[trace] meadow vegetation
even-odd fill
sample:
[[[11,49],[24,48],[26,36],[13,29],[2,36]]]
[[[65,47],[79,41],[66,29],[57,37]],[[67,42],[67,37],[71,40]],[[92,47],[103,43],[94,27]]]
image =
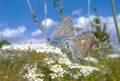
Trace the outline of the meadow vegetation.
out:
[[[58,58],[60,58],[54,55],[42,53],[36,53],[35,51],[31,52],[19,52],[7,51],[3,53],[8,55],[3,56],[7,58],[4,59],[0,58],[0,81],[35,81],[34,79],[30,79],[34,74],[28,77],[25,77],[25,74],[29,73],[28,70],[28,66],[30,66],[29,70],[33,68],[34,68],[33,70],[34,72],[36,67],[36,75],[37,73],[40,74],[41,72],[45,75],[43,76],[38,76],[35,78],[43,78],[40,80],[37,81],[119,81],[120,81],[120,75],[119,77],[120,72],[119,67],[120,69],[120,57],[116,58],[109,58],[101,56],[102,57],[97,57],[95,58],[99,61],[97,62],[99,63],[95,64],[91,62],[83,61],[82,63],[83,65],[87,65],[96,67],[100,69],[100,71],[95,71],[91,73],[91,74],[87,76],[81,75],[77,78],[72,77],[67,73],[63,74],[63,76],[59,76],[55,78],[53,76],[53,80],[49,73],[52,73],[51,69],[50,71],[50,67],[49,63],[53,65],[59,64],[58,63]],[[71,70],[70,68],[68,72],[74,73],[73,74],[72,76],[76,74],[76,73],[79,69],[80,68],[75,68],[77,69]],[[64,64],[60,64],[60,66],[66,70],[68,70],[67,67],[68,66]],[[56,69],[58,68],[53,68]],[[44,79],[45,80],[41,80],[43,79]],[[12,55],[9,55],[10,54]]]

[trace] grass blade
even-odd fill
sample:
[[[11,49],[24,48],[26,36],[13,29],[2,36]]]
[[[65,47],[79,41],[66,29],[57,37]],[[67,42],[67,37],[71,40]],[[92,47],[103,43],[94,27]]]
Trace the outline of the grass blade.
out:
[[[119,42],[120,45],[120,33],[119,29],[118,24],[116,13],[114,0],[112,0],[112,9],[114,20],[115,25],[116,29],[117,35]]]

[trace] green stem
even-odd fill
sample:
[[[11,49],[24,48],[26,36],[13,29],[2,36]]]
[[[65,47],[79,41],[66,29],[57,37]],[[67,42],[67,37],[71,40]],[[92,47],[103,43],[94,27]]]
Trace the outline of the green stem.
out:
[[[114,0],[112,0],[112,8],[114,20],[115,25],[117,34],[118,39],[119,41],[119,45],[120,43],[120,33],[119,29],[118,24],[116,13]]]

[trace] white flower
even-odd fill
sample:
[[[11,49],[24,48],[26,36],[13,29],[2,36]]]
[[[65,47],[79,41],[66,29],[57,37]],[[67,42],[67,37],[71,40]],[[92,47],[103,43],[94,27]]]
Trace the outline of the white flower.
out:
[[[120,56],[119,54],[110,54],[112,55],[108,55],[107,58],[119,58]]]
[[[45,57],[44,62],[49,65],[55,63],[55,61],[51,58],[46,58]]]
[[[51,78],[54,79],[58,77],[59,76],[55,73],[50,73]]]
[[[100,69],[95,67],[89,66],[80,65],[76,63],[77,64],[72,64],[68,66],[70,69],[80,69],[80,73],[81,73],[85,76],[87,76],[93,72],[94,71],[98,71]]]
[[[33,81],[43,81],[43,79],[39,78],[37,78]]]
[[[59,65],[55,64],[57,65],[52,65],[50,69],[52,71],[56,73],[58,73],[64,70],[63,69],[61,66],[62,65]]]
[[[63,74],[66,73],[68,73],[60,66],[62,65],[59,65],[55,64],[57,65],[52,65],[50,69],[50,71],[54,72],[50,74],[52,78],[59,77],[63,77]]]
[[[40,73],[37,73],[37,64],[35,64],[31,66],[27,64],[24,68],[25,69],[29,72],[24,74],[26,75],[23,76],[23,77],[28,79],[28,81],[43,81],[42,77],[44,77],[44,74]]]
[[[59,64],[63,64],[68,65],[72,64],[70,60],[67,58],[66,54],[63,54],[63,55],[59,57],[58,62]]]
[[[84,76],[88,76],[89,75],[94,71],[98,71],[100,69],[95,67],[89,66],[81,66],[80,72],[82,72]]]
[[[14,44],[10,45],[6,46],[8,45],[2,47],[3,50],[16,50],[29,51],[34,50],[38,53],[42,52],[51,53],[62,54],[61,49],[60,49],[56,47],[51,46],[50,44],[44,43],[28,43],[24,44]]]
[[[95,58],[91,57],[85,57],[84,60],[90,62],[94,63],[95,64],[99,63],[97,62],[99,61]]]
[[[72,69],[78,68],[78,69],[82,67],[78,64],[76,63],[74,63],[68,66],[71,70]]]

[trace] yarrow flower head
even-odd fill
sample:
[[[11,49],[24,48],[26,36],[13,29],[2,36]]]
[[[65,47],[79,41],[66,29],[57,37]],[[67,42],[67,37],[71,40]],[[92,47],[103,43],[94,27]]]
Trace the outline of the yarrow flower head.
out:
[[[24,74],[26,75],[22,76],[27,79],[29,81],[43,81],[44,74],[42,73],[37,73],[38,69],[37,68],[37,64],[29,65],[27,64],[24,69],[28,72]]]
[[[50,58],[44,58],[44,60],[43,60],[46,64],[50,65],[54,63],[55,63],[54,59]]]
[[[66,54],[63,54],[63,55],[59,57],[58,62],[59,64],[63,64],[68,65],[72,64],[70,60],[67,58]]]
[[[55,64],[57,65],[52,65],[50,69],[51,72],[54,72],[50,74],[51,78],[53,79],[57,77],[63,77],[64,73],[66,73],[68,72],[64,70],[61,66],[62,65]]]

